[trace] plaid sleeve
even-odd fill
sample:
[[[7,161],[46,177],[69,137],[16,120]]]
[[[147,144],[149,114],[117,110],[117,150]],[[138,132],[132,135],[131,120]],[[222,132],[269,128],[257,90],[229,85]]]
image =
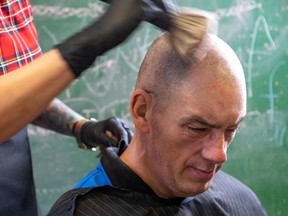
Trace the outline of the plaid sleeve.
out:
[[[38,42],[38,37],[32,15],[32,11],[31,6],[29,0],[15,0],[11,1],[5,0],[0,2],[0,75],[10,72],[18,68],[23,66],[31,61],[37,57],[41,55],[41,49]]]

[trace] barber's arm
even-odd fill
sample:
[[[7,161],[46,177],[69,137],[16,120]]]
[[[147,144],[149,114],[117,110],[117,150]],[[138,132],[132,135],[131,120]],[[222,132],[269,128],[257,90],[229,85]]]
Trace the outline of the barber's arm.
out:
[[[130,129],[125,125],[124,121],[118,118],[114,117],[109,118],[104,120],[88,119],[79,114],[70,108],[58,99],[54,99],[49,105],[33,122],[34,124],[57,132],[63,134],[70,136],[74,136],[78,143],[78,147],[85,149],[91,150],[100,145],[107,146],[118,146],[119,141],[123,140],[127,143],[129,143],[132,137],[132,133]]]
[[[69,84],[92,64],[96,58],[124,41],[139,24],[143,19],[152,23],[164,29],[168,27],[166,23],[163,27],[158,23],[165,23],[166,17],[165,0],[118,0],[113,2],[104,15],[86,28],[70,37],[68,39],[34,61],[12,73],[0,77],[0,84],[2,91],[0,91],[0,99],[1,103],[0,110],[0,144],[24,126],[33,121],[41,112],[45,110],[49,103],[69,85]],[[161,19],[156,18],[161,16]]]
[[[7,139],[34,119],[44,110],[51,100],[66,88],[75,78],[67,64],[62,58],[58,50],[54,49],[43,55],[34,61],[21,68],[16,71],[0,76],[0,85],[2,90],[0,92],[0,102],[1,100],[0,113],[1,118],[0,125],[0,144]]]
[[[132,31],[137,27],[141,20],[143,11],[142,6],[142,0],[118,0],[111,5],[103,16],[82,31],[77,33],[68,39],[34,61],[12,73],[0,77],[0,84],[2,91],[0,91],[0,102],[1,100],[0,113],[1,118],[0,125],[0,144],[38,116],[58,94],[62,92],[70,83],[92,64],[96,57],[101,55],[116,46],[127,38]]]

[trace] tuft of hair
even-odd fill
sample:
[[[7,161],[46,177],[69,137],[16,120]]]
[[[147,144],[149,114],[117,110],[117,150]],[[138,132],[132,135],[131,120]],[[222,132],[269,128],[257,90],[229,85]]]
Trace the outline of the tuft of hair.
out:
[[[194,54],[206,34],[213,34],[217,35],[218,31],[218,22],[215,16],[210,12],[194,8],[181,8],[178,13],[171,14],[172,26],[169,31],[171,34],[171,38],[172,44],[177,52],[187,61],[191,60],[191,58]]]
[[[192,64],[191,61],[188,62],[184,60],[174,48],[171,41],[170,33],[166,32],[158,37],[152,44],[148,50],[143,60],[139,70],[138,77],[136,83],[136,88],[140,88],[148,92],[152,92],[155,96],[162,100],[168,99],[172,96],[171,91],[176,91],[177,87],[181,86],[183,82],[187,76],[187,73]]]

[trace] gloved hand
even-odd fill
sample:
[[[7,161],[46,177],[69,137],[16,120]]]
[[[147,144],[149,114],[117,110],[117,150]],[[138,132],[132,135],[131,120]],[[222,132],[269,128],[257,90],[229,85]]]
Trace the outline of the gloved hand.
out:
[[[141,18],[141,19],[150,23],[164,30],[169,30],[172,24],[171,18],[169,14],[172,13],[176,13],[176,7],[173,3],[172,0],[143,0],[143,8],[144,12],[142,17]],[[111,4],[118,0],[103,0],[101,1]]]
[[[105,120],[99,121],[91,120],[85,121],[82,125],[76,122],[76,127],[74,133],[79,143],[84,143],[86,148],[91,149],[96,147],[100,145],[108,147],[108,146],[112,146],[117,147],[120,141],[124,140],[128,145],[130,142],[133,134],[129,128],[125,125],[124,121],[116,117],[112,117]]]
[[[145,10],[144,16],[142,19],[162,29],[167,31],[172,25],[172,23],[170,13],[176,13],[176,7],[173,3],[172,0],[144,0],[144,12]]]
[[[67,63],[74,74],[77,77],[94,62],[96,57],[101,55],[105,52],[116,46],[126,39],[129,35],[138,25],[140,23],[143,16],[143,0],[118,0],[113,2],[104,15],[83,30],[70,37],[61,44],[56,45],[56,47],[60,52],[63,58]]]

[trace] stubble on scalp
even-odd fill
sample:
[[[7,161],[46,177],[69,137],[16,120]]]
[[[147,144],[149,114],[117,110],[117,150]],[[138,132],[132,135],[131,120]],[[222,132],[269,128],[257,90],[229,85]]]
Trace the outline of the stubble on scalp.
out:
[[[206,64],[210,70],[204,75],[206,79],[217,80],[232,87],[239,84],[245,88],[245,80],[243,70],[241,64],[233,50],[226,43],[216,36],[207,34],[199,45],[191,59],[188,61],[180,56],[173,47],[170,38],[169,33],[167,32],[158,37],[153,43],[149,49],[141,65],[138,76],[135,88],[140,88],[149,92],[152,92],[156,98],[157,106],[160,105],[162,109],[176,94],[178,89],[182,87],[191,81],[190,77],[196,67],[202,64]]]

